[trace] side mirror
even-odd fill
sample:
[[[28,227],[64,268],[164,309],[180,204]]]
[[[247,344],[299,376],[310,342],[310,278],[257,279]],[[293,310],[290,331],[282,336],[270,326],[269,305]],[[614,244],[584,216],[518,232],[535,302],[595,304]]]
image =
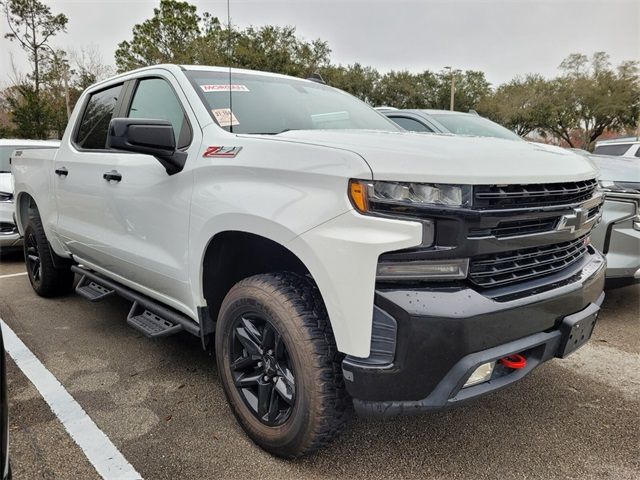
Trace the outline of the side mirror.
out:
[[[176,149],[175,135],[171,123],[164,120],[141,119],[135,118],[115,118],[110,121],[107,139],[107,148],[111,149],[129,151],[137,153],[152,155],[164,166],[168,174],[172,175],[181,171],[184,167],[187,154]]]

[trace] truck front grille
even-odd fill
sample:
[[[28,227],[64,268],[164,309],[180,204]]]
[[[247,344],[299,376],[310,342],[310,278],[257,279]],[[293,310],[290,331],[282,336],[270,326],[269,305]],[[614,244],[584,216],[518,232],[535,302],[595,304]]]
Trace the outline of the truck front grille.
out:
[[[585,243],[585,236],[575,240],[561,243],[477,257],[471,259],[469,271],[469,280],[479,287],[486,288],[496,287],[532,279],[560,271],[581,259],[587,252],[587,247]]]
[[[598,182],[594,179],[583,181],[545,184],[485,185],[474,186],[474,192],[473,207],[479,209],[500,209],[541,207],[570,204],[584,201],[592,197]]]
[[[553,217],[549,218],[524,220],[518,221],[514,221],[500,222],[496,227],[487,229],[469,229],[469,238],[480,238],[488,236],[493,236],[497,238],[504,238],[527,235],[551,231],[554,229],[558,221],[558,217]]]

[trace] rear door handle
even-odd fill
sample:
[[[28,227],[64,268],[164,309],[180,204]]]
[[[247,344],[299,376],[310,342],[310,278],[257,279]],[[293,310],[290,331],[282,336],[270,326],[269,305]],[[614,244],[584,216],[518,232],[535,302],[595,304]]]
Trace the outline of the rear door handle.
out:
[[[103,179],[108,181],[112,181],[119,182],[122,180],[122,175],[118,172],[116,170],[112,170],[103,174]]]
[[[61,167],[61,168],[56,169],[55,172],[58,176],[62,176],[66,177],[69,173],[67,169],[65,167]]]

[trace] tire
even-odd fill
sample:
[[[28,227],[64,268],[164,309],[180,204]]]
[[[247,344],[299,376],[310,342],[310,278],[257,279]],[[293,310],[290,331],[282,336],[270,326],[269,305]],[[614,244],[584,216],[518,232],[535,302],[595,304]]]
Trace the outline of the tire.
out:
[[[40,216],[36,209],[30,209],[28,219],[24,233],[24,254],[29,280],[35,292],[42,297],[53,297],[65,295],[71,292],[73,288],[74,274],[68,266],[55,268],[52,257],[55,253],[51,249],[50,245],[46,237]]]
[[[218,370],[227,399],[239,423],[251,439],[263,449],[277,456],[288,458],[298,457],[312,452],[326,445],[342,431],[352,411],[352,406],[345,389],[341,367],[342,355],[338,352],[325,308],[318,290],[313,283],[304,277],[290,273],[259,274],[240,281],[228,293],[222,303],[216,328],[215,348]],[[265,416],[260,409],[260,394],[273,381]],[[251,355],[256,345],[246,348],[247,339],[262,340],[264,348],[257,358]],[[235,386],[255,379],[257,373],[257,382],[244,387]],[[270,363],[278,364],[269,374]],[[273,349],[266,350],[270,344],[276,345]],[[270,353],[275,360],[270,361]],[[265,382],[269,375],[274,376]]]

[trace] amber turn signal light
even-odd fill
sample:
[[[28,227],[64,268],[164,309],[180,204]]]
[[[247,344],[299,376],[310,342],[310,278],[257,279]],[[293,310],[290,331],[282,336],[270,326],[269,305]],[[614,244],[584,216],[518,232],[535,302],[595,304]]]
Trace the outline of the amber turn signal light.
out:
[[[356,209],[362,213],[366,213],[368,210],[368,206],[367,185],[363,182],[356,180],[350,180],[349,185],[349,197],[352,203]]]

